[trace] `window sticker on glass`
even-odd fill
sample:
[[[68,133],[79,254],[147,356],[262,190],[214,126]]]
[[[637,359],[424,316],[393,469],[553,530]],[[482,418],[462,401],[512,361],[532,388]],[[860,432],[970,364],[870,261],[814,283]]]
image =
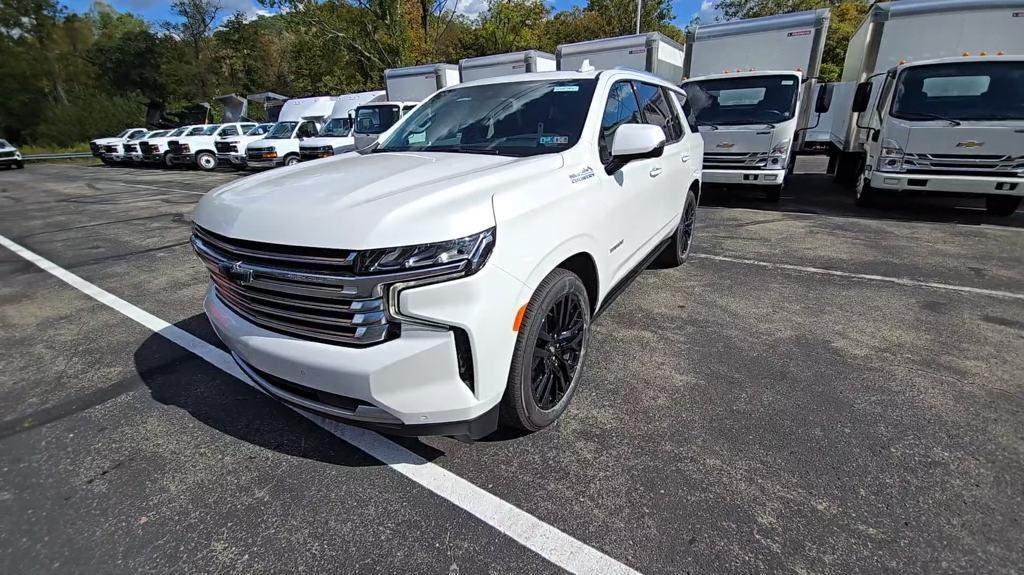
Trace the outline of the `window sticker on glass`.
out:
[[[567,86],[555,86],[552,91],[557,93],[558,92],[576,92],[579,90],[579,86],[573,85]]]
[[[569,138],[566,136],[539,136],[539,144],[543,145],[562,144],[566,144],[569,142]]]
[[[793,85],[795,81],[793,80],[782,80],[780,85],[784,85],[788,86],[789,85]]]

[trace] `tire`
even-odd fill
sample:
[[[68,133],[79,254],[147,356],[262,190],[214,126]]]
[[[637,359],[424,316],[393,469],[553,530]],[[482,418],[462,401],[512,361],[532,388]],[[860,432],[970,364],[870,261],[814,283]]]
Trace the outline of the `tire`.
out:
[[[767,201],[772,202],[779,202],[781,198],[781,193],[783,189],[783,185],[778,185],[767,188],[766,193],[766,197]]]
[[[168,151],[163,154],[163,167],[170,169],[175,167],[175,166],[171,159],[170,151]]]
[[[1019,207],[1022,201],[1021,197],[1015,196],[995,195],[991,195],[986,197],[986,209],[987,213],[994,216],[1005,217],[1011,216]]]
[[[574,273],[559,268],[551,272],[540,284],[527,306],[515,345],[507,386],[500,408],[502,422],[508,426],[532,432],[548,427],[560,417],[570,402],[580,380],[590,335],[591,311],[587,291],[581,280]],[[554,335],[551,330],[558,330],[563,336]]]
[[[111,161],[105,158],[100,157],[100,161],[105,165],[110,166],[116,165]]]
[[[840,152],[836,162],[834,181],[842,185],[856,185],[858,177],[862,174],[864,167],[863,163],[865,158],[862,153]]]
[[[300,158],[295,155],[289,155],[285,157],[283,164],[285,166],[292,166],[297,164],[300,162]]]
[[[679,223],[669,243],[655,259],[654,264],[660,268],[676,268],[686,262],[692,243],[695,227],[697,202],[692,190],[688,190],[684,207]]]
[[[870,185],[870,181],[863,173],[857,181],[855,196],[855,204],[859,207],[873,207],[876,203],[878,192]]]
[[[215,170],[217,168],[218,162],[217,157],[211,153],[203,151],[204,152],[198,152],[195,156],[195,160],[196,164],[200,170],[207,172]]]

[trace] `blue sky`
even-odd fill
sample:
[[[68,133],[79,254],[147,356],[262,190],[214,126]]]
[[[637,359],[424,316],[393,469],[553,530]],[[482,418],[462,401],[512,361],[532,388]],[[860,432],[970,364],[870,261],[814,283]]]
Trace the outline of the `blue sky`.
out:
[[[129,11],[155,23],[171,18],[169,10],[170,0],[107,0],[108,4],[120,11]],[[703,11],[705,21],[709,21],[713,3],[711,0],[674,0],[673,6],[677,25],[681,27],[685,26],[693,16]],[[256,0],[220,0],[227,14],[240,11],[254,16],[264,11]],[[459,0],[459,10],[473,15],[486,6],[486,0]],[[92,0],[63,0],[63,4],[72,10],[82,12],[87,11],[92,4]],[[565,9],[577,5],[584,5],[587,0],[548,0],[557,10]]]

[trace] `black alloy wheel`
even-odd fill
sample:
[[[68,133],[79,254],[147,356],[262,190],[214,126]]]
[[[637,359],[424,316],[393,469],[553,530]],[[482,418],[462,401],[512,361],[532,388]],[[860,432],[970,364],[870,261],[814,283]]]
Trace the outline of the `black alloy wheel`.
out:
[[[697,206],[697,200],[692,190],[688,190],[686,196],[682,215],[676,228],[668,243],[656,257],[653,263],[656,268],[675,268],[686,262],[691,248],[695,229]]]
[[[531,390],[534,401],[541,410],[549,411],[558,405],[570,387],[578,371],[583,354],[586,329],[584,306],[586,305],[577,293],[567,292],[560,297],[548,311],[545,316],[533,350],[531,376]]]

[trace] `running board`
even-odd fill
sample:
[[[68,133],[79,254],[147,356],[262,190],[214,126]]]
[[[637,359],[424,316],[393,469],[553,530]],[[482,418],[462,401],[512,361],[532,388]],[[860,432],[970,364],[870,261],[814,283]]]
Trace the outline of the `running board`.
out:
[[[597,311],[592,319],[595,320],[601,316],[604,312],[618,297],[650,265],[672,240],[673,236],[671,235],[656,246],[638,265],[633,268],[618,282],[612,287],[602,302]]]

